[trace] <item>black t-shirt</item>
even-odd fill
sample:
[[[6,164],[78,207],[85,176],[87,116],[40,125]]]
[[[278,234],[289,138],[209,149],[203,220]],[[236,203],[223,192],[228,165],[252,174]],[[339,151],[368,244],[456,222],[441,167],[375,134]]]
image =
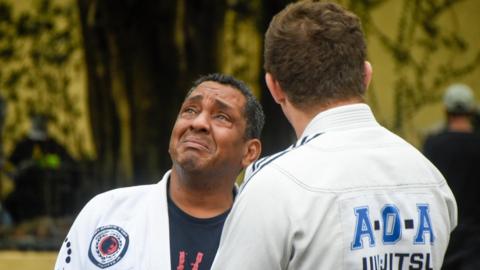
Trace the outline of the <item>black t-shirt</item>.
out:
[[[170,242],[171,270],[206,270],[210,269],[217,251],[223,226],[229,211],[212,218],[202,219],[193,217],[184,212],[175,205],[168,194],[169,230],[170,228]]]

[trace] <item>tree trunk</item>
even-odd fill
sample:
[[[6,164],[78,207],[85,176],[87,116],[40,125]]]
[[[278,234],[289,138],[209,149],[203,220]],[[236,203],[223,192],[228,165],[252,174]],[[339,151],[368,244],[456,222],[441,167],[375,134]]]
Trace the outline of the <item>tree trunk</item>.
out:
[[[126,0],[116,1],[78,0],[81,15],[88,75],[89,108],[97,159],[94,169],[100,190],[111,187],[156,182],[171,165],[168,153],[168,145],[172,126],[184,95],[195,78],[202,74],[218,71],[217,43],[219,27],[222,23],[225,6],[224,1],[163,1],[130,1]]]
[[[266,153],[278,150],[292,142],[291,128],[266,91],[260,66],[261,60],[262,37],[272,13],[284,7],[284,3],[276,3],[275,10],[266,12],[263,7],[270,9],[272,4],[264,4],[260,1],[192,0],[144,0],[140,1],[120,0],[77,0],[79,4],[88,78],[89,110],[97,158],[94,168],[95,173],[91,185],[96,192],[113,187],[156,182],[171,165],[168,149],[170,134],[181,103],[193,80],[202,75],[223,70],[244,80],[264,96],[265,110],[269,118],[264,137]],[[277,130],[290,130],[279,135]]]
[[[92,164],[93,176],[89,183],[85,183],[86,186],[92,187],[92,192],[96,192],[107,189],[113,186],[116,175],[116,157],[118,156],[119,142],[117,134],[119,133],[119,122],[115,108],[115,104],[110,92],[110,74],[109,57],[106,51],[107,45],[106,39],[104,34],[105,30],[97,21],[98,11],[97,2],[92,0],[78,0],[84,48],[85,61],[87,68],[87,87],[89,114],[96,154],[96,161]]]

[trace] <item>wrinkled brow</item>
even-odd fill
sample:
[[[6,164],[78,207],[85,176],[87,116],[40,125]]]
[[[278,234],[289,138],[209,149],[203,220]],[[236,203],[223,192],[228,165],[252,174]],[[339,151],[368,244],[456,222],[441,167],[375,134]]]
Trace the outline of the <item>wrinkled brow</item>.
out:
[[[194,95],[196,96],[191,95],[185,99],[184,102],[190,102],[201,101],[203,100],[203,96],[201,95]]]
[[[219,109],[224,110],[233,110],[233,107],[230,105],[220,100],[216,99],[214,100],[215,104]],[[186,98],[185,102],[200,102],[204,99],[203,95],[195,95],[187,98]]]

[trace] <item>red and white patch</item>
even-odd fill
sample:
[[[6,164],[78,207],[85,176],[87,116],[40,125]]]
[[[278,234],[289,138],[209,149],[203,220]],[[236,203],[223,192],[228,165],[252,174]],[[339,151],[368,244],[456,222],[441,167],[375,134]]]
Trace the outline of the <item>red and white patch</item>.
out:
[[[91,241],[89,251],[89,260],[97,266],[101,268],[106,268],[111,266],[115,264],[121,260],[125,254],[128,248],[129,240],[128,234],[121,228],[115,225],[109,225],[107,226],[103,226],[97,229],[94,234]]]

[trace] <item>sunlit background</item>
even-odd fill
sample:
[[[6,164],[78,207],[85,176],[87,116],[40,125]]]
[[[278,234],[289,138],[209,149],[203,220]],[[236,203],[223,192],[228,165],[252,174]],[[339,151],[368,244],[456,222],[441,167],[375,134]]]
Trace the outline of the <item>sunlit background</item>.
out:
[[[262,57],[263,35],[271,17],[291,1],[271,0],[135,0],[0,0],[0,67],[1,127],[0,146],[2,217],[7,212],[10,218],[1,218],[0,235],[0,269],[52,269],[55,253],[74,217],[85,202],[97,193],[117,187],[156,182],[171,165],[167,150],[170,131],[179,106],[192,81],[199,76],[214,72],[222,72],[234,75],[248,83],[262,101],[267,117],[267,124],[262,137],[265,155],[280,150],[294,141],[294,135],[288,123],[268,94],[263,81]],[[361,16],[368,43],[368,57],[373,66],[373,81],[367,97],[379,121],[420,149],[425,135],[442,127],[444,115],[441,99],[444,90],[451,83],[460,82],[471,86],[478,100],[480,93],[480,0],[344,0],[339,2]],[[48,125],[48,134],[58,151],[36,148],[19,162],[11,161],[14,151],[21,141],[32,136],[31,118],[39,115]],[[33,200],[9,205],[14,192],[30,195]]]

